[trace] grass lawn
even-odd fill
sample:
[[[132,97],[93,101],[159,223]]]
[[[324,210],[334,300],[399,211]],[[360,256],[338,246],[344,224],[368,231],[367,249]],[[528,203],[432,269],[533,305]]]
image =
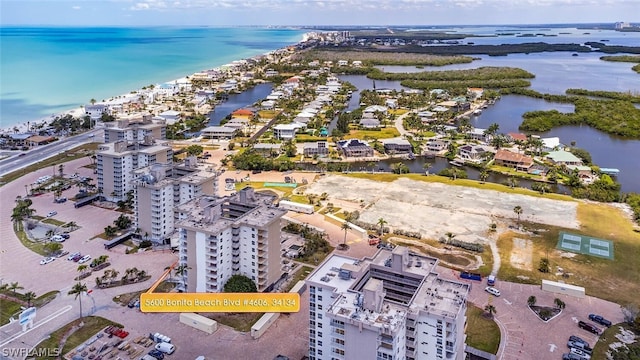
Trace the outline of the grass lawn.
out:
[[[468,305],[466,314],[467,318],[467,326],[466,333],[467,337],[466,342],[471,347],[494,354],[496,354],[500,343],[500,331],[498,325],[491,319],[485,318],[483,310],[469,303],[466,304]]]
[[[0,178],[0,185],[8,183],[24,175],[37,171],[37,170],[60,164],[66,162],[84,157],[87,157],[87,162],[91,162],[87,155],[91,155],[98,149],[98,143],[91,143],[79,146],[49,158],[28,166],[22,169],[6,174]]]
[[[309,142],[322,141],[326,141],[328,137],[312,136],[314,135],[304,134],[296,134],[296,141],[301,142]]]
[[[0,325],[5,325],[3,324],[9,323],[9,318],[14,315],[17,315],[21,308],[21,303],[8,299],[0,299]],[[30,305],[34,307],[41,307],[45,305],[54,299],[59,293],[59,291],[50,291],[32,300]],[[8,296],[14,297],[20,300],[26,301],[23,293],[17,292],[15,294],[10,290],[5,290],[1,292]]]
[[[496,172],[501,173],[506,175],[510,175],[518,178],[522,178],[534,180],[541,180],[544,178],[540,175],[535,175],[531,174],[521,171],[516,171],[515,169],[503,166],[493,165],[490,168],[490,170]]]
[[[394,127],[381,128],[381,131],[365,130],[351,130],[347,136],[344,137],[348,139],[353,138],[363,140],[366,138],[377,139],[383,139],[392,138],[400,136],[399,131]]]
[[[0,325],[3,325],[9,323],[9,319],[13,316],[17,321],[17,315],[21,310],[21,304],[17,302],[6,299],[0,298]]]
[[[539,284],[542,279],[556,281],[563,280],[571,284],[585,287],[587,295],[593,296],[620,304],[629,303],[637,303],[637,295],[640,291],[640,263],[638,259],[640,252],[640,234],[633,231],[633,224],[621,211],[605,204],[593,203],[579,203],[577,212],[579,223],[583,225],[578,230],[538,224],[523,223],[531,235],[508,232],[501,235],[498,241],[502,262],[499,274],[499,278],[511,281]],[[555,249],[560,231],[592,236],[598,238],[612,240],[614,244],[614,260],[578,254],[570,258],[561,256],[561,252]],[[529,271],[519,269],[510,265],[510,258],[514,237],[531,240],[533,269]],[[537,270],[540,260],[548,254],[552,273],[544,274]],[[558,266],[572,275],[567,279],[554,275]]]
[[[243,332],[249,332],[253,324],[255,324],[264,313],[201,313],[199,314],[205,316],[208,318],[215,320],[221,324],[228,326],[238,331]]]
[[[67,223],[53,218],[47,218],[41,221],[44,223],[49,224],[57,226],[62,226],[66,224]]]
[[[96,334],[107,326],[112,325],[123,327],[122,325],[111,321],[101,317],[90,316],[88,317],[84,317],[82,320],[78,319],[71,322],[52,333],[48,339],[40,343],[36,348],[35,353],[39,353],[46,354],[47,349],[59,348],[60,342],[66,333],[76,326],[82,321],[84,325],[68,337],[62,350],[62,354],[65,354],[78,346]]]
[[[605,330],[601,336],[599,337],[598,342],[594,345],[592,344],[593,348],[592,359],[607,359],[607,353],[610,349],[609,346],[613,343],[619,343],[620,341],[614,336],[619,334],[621,329],[632,330],[627,324],[621,324],[614,325],[609,328],[605,328]],[[638,348],[638,342],[635,343],[626,346],[630,346],[633,345]]]
[[[288,292],[300,281],[306,279],[306,278],[313,270],[314,269],[308,266],[303,266],[295,272],[291,280],[284,292]]]
[[[295,188],[293,187],[278,187],[280,186],[272,187],[265,187],[263,182],[253,182],[241,182],[235,183],[235,189],[238,191],[248,186],[249,186],[256,190],[273,190],[277,192],[281,197],[291,197]],[[308,203],[308,201],[305,202]]]

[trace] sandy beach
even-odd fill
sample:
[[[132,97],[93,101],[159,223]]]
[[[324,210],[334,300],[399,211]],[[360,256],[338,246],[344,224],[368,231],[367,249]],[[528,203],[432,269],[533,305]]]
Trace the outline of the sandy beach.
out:
[[[0,128],[0,135],[19,133],[25,133],[29,131],[29,128],[39,127],[41,125],[47,126],[49,124],[58,117],[62,117],[67,115],[71,115],[75,117],[79,117],[84,116],[84,109],[81,105],[80,107],[68,110],[57,114],[53,114],[47,117],[45,117],[31,121],[24,122]]]

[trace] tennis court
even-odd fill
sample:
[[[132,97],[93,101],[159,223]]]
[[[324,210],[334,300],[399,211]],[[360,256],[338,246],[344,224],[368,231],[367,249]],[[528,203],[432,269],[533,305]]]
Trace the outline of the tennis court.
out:
[[[586,236],[561,232],[559,236],[557,247],[559,249],[571,252],[600,257],[612,260],[614,259],[614,255],[613,242],[608,240],[599,239]]]

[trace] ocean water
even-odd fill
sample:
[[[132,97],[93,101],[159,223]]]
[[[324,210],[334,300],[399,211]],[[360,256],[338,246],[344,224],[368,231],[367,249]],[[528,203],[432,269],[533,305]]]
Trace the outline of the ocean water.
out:
[[[46,27],[0,27],[0,127],[7,127],[24,122],[43,118],[87,103],[93,98],[100,100],[123,94],[150,84],[158,84],[237,60],[265,53],[300,41],[304,32],[299,30],[244,27],[232,28],[199,27],[189,28],[163,27],[125,28]]]

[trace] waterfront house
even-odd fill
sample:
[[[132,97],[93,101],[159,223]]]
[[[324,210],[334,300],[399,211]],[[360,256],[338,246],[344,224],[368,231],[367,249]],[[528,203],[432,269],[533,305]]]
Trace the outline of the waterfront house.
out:
[[[345,157],[373,157],[375,151],[367,143],[358,139],[349,139],[347,140],[341,140],[337,142],[338,147]]]
[[[411,144],[408,140],[404,139],[397,138],[395,139],[386,139],[382,140],[383,145],[386,153],[391,154],[403,154],[412,153],[413,148]]]
[[[224,126],[211,126],[201,130],[201,133],[204,139],[231,139],[235,137],[238,132],[236,128]]]
[[[248,119],[244,118],[232,118],[232,119],[225,123],[224,126],[234,128],[238,130],[240,131],[238,132],[243,132],[248,128],[250,124]]]
[[[508,150],[503,149],[499,149],[494,157],[494,161],[495,165],[503,166],[513,168],[519,171],[523,171],[527,172],[533,165],[533,158],[522,154],[512,152]]]
[[[361,67],[362,65],[362,61],[358,60],[354,60],[353,62],[352,60],[352,66],[355,67]]]
[[[561,145],[559,137],[551,137],[549,138],[541,138],[540,140],[542,141],[543,145],[542,151],[547,152],[557,150],[561,148]]]
[[[88,115],[91,119],[92,120],[98,120],[101,118],[104,113],[109,113],[109,109],[107,105],[105,104],[93,104],[91,105],[87,105],[84,107],[85,113],[85,115]]]
[[[274,108],[275,106],[275,101],[273,100],[267,100],[262,102],[261,101],[260,108],[266,110],[270,110]]]
[[[379,105],[373,105],[366,107],[363,111],[363,118],[365,114],[370,114],[381,113],[386,114],[387,112],[387,107]]]
[[[260,154],[265,157],[277,157],[281,152],[281,144],[262,143],[258,143],[253,145],[253,149],[259,154]]]
[[[474,100],[483,96],[484,90],[483,88],[467,88],[467,93],[470,98]]]
[[[469,139],[475,140],[483,142],[487,142],[490,140],[488,135],[486,135],[486,129],[478,128],[473,128],[467,132],[466,135],[467,135]]]
[[[273,134],[276,139],[285,140],[291,140],[295,138],[296,133],[299,129],[303,127],[303,125],[298,123],[292,123],[290,124],[279,124],[273,127]]]
[[[434,138],[429,138],[426,144],[426,150],[428,151],[435,152],[439,152],[447,149],[448,145],[448,142],[440,139]]]
[[[562,150],[560,151],[553,151],[547,154],[546,158],[556,165],[564,166],[573,165],[575,166],[582,165],[581,159],[569,152]]]
[[[571,171],[577,171],[578,176],[582,179],[592,179],[593,175],[593,171],[592,171],[591,167],[583,165],[569,165],[568,164],[567,169]]]
[[[338,60],[337,65],[340,66],[348,66],[348,60]]]
[[[253,117],[254,113],[253,111],[249,109],[243,108],[244,109],[240,109],[236,110],[231,114],[233,118],[244,118],[248,119],[252,117]]]
[[[398,101],[399,100],[390,98],[385,100],[385,106],[389,108],[396,109],[398,105]]]
[[[464,145],[458,149],[459,154],[460,158],[464,159],[465,160],[480,160],[486,151],[483,147],[479,146],[468,145]]]
[[[514,142],[518,141],[524,143],[527,141],[527,137],[525,134],[519,133],[514,133],[512,132],[507,134],[507,138],[510,142]]]
[[[313,157],[317,155],[319,157],[324,157],[328,156],[329,152],[329,148],[326,141],[317,141],[319,142],[305,143],[303,145],[303,153],[305,157]]]

